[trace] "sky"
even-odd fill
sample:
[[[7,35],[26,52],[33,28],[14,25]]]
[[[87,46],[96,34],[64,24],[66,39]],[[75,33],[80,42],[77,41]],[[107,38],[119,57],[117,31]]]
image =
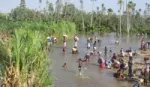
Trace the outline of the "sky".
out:
[[[0,0],[0,12],[4,13],[8,13],[9,12],[14,8],[18,6],[19,6],[20,2],[20,0]],[[96,0],[95,4],[94,5],[93,9],[96,10],[96,7],[99,6],[101,10],[101,5],[103,2],[105,6],[108,10],[108,8],[112,8],[114,12],[116,12],[117,13],[119,9],[119,7],[118,0]],[[26,0],[26,5],[28,8],[35,9],[39,9],[39,0]],[[145,3],[149,3],[150,5],[150,0],[131,0],[134,1],[136,4],[136,9],[142,8],[140,9],[144,10],[145,8]],[[92,11],[92,4],[91,0],[83,0],[84,6],[84,10],[88,12]],[[80,0],[68,0],[69,2],[74,3],[77,8],[80,8]],[[44,0],[42,0],[42,8],[46,7],[45,6],[46,1]],[[51,2],[55,5],[56,0],[48,0]],[[125,2],[123,3],[126,3],[126,0],[123,1]],[[64,1],[66,0],[61,0]],[[128,1],[130,0],[127,0]],[[125,6],[124,7],[125,9]]]

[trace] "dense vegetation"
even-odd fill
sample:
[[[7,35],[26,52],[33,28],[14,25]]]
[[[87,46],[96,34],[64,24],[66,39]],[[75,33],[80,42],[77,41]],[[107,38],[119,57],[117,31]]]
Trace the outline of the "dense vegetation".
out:
[[[45,3],[41,1],[43,0],[39,0],[39,5],[40,11],[27,8],[26,5],[25,0],[21,0],[20,6],[15,8],[16,9],[12,9],[11,13],[5,14],[1,13],[0,16],[0,29],[5,29],[24,28],[32,29],[49,30],[50,35],[56,31],[56,29],[61,31],[62,27],[71,26],[67,28],[75,29],[78,31],[83,31],[85,30],[87,32],[101,30],[99,31],[110,32],[115,31],[119,32],[120,27],[123,33],[127,32],[127,28],[132,31],[137,32],[137,31],[144,32],[144,31],[149,32],[150,28],[150,4],[146,3],[145,5],[146,7],[145,9],[135,9],[136,5],[133,1],[129,1],[127,5],[127,9],[125,10],[124,11],[123,6],[125,1],[123,0],[119,0],[118,3],[118,8],[120,8],[117,12],[121,15],[118,15],[112,11],[114,10],[110,8],[106,8],[104,4],[101,4],[101,6],[97,6],[96,11],[94,9],[93,12],[88,13],[83,10],[84,6],[84,4],[83,0],[80,0],[81,9],[77,9],[74,4],[67,2],[69,1],[64,0],[66,2],[64,3],[63,4],[63,0],[58,0],[56,2],[56,6],[54,9],[54,5],[48,0],[46,0],[46,6],[44,9],[41,9],[41,3]],[[97,1],[95,0],[90,1],[94,3]],[[142,13],[142,10],[143,10],[144,13]],[[67,24],[63,24],[66,23],[67,21]]]
[[[55,36],[61,39],[63,34],[67,34],[70,38],[71,37],[78,32],[83,32],[81,31],[89,32],[93,32],[97,31],[108,32],[126,33],[128,29],[132,32],[145,32],[150,33],[150,4],[145,3],[146,7],[143,14],[141,9],[135,9],[136,5],[132,0],[128,2],[126,11],[122,9],[123,4],[123,0],[118,0],[118,7],[121,7],[118,11],[119,15],[118,15],[112,11],[114,10],[110,8],[106,8],[104,4],[101,4],[101,6],[97,6],[96,11],[89,12],[89,13],[83,10],[85,1],[80,0],[81,9],[76,8],[74,4],[70,3],[66,0],[65,3],[62,3],[62,0],[56,0],[56,8],[54,8],[53,4],[47,0],[46,0],[46,7],[43,9],[41,9],[41,3],[45,3],[39,0],[40,11],[27,8],[26,5],[25,0],[21,0],[20,6],[19,6],[14,9],[9,13],[5,14],[0,12],[0,28],[1,32],[0,37],[3,41],[0,41],[0,60],[3,82],[7,87],[49,87],[53,86],[52,79],[49,71],[51,71],[46,67],[48,66],[46,50],[45,51],[46,42],[45,38],[49,35]],[[90,0],[94,4],[97,0]],[[7,39],[6,41],[3,39]]]
[[[6,36],[5,35],[5,39],[3,43],[0,43],[0,56],[1,62],[0,60],[1,68],[2,81],[5,86],[6,87],[53,87],[52,76],[51,78],[50,71],[50,66],[49,68],[50,61],[47,56],[46,47],[47,40],[45,39],[46,40],[42,39],[47,37],[44,36],[45,32],[38,31],[27,29],[15,29],[14,32],[10,33],[10,34],[8,33],[6,34],[10,36]],[[7,40],[6,38],[7,37]]]

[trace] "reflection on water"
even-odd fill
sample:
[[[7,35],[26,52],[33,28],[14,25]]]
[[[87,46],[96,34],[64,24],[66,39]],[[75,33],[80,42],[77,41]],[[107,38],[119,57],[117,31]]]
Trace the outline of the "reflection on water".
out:
[[[73,46],[73,40],[67,42],[68,48],[66,54],[63,54],[62,51],[61,45],[53,47],[53,53],[51,54],[52,64],[53,69],[51,70],[53,71],[52,74],[58,79],[55,79],[55,87],[132,87],[132,83],[119,81],[114,78],[113,75],[113,73],[117,70],[107,69],[100,69],[98,66],[97,62],[97,58],[96,56],[92,57],[91,62],[86,64],[84,64],[83,72],[83,76],[78,76],[78,69],[77,65],[78,65],[76,62],[79,57],[83,58],[85,54],[86,53],[87,53],[86,43],[87,39],[86,39],[88,36],[81,35],[78,44],[79,54],[77,55],[72,55],[71,53],[71,49]],[[120,43],[119,45],[114,45],[116,38],[114,34],[115,33],[113,33],[102,36],[98,36],[102,41],[100,46],[97,50],[102,52],[103,56],[104,54],[104,47],[107,46],[108,54],[110,49],[113,51],[111,52],[119,52],[120,48],[129,49],[129,47],[132,47],[132,49],[139,49],[140,45],[141,38],[136,37],[135,35],[131,36],[123,36],[119,39]],[[62,65],[65,63],[67,63],[67,70],[63,70]],[[110,59],[110,55],[107,55],[107,58]],[[149,40],[147,39],[146,39],[147,41]]]

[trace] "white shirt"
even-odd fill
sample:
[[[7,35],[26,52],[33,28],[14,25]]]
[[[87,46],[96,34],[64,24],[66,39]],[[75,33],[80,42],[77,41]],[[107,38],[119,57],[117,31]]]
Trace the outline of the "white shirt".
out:
[[[129,52],[129,56],[132,57],[132,52]]]
[[[66,47],[66,42],[64,42],[64,47]]]
[[[114,60],[115,63],[120,65],[120,62],[116,60]]]
[[[94,47],[94,50],[96,50],[96,47]]]
[[[90,43],[88,43],[88,47],[90,47]]]
[[[77,42],[76,43],[75,41],[74,46],[77,47]]]

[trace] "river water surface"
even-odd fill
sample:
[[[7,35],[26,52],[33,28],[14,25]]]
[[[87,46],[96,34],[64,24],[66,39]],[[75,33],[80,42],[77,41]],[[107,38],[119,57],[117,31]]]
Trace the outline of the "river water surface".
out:
[[[62,48],[63,44],[54,46],[52,48],[53,51],[50,57],[52,61],[52,75],[54,76],[55,80],[55,87],[132,87],[133,83],[131,83],[124,81],[119,81],[115,78],[113,77],[113,73],[117,71],[118,70],[110,69],[100,69],[97,63],[97,58],[96,56],[92,57],[90,63],[86,63],[85,62],[84,67],[82,70],[82,76],[79,76],[78,69],[78,65],[76,62],[79,57],[83,58],[87,52],[86,44],[87,40],[87,36],[83,35],[82,35],[80,37],[79,35],[78,47],[79,53],[80,54],[74,55],[71,54],[71,50],[73,46],[74,41],[72,40],[67,42],[67,50],[66,54],[63,54],[62,52]],[[108,51],[108,53],[111,48],[112,52],[119,52],[121,48],[128,49],[130,48],[128,47],[132,47],[132,49],[134,49],[138,50],[140,46],[140,42],[142,38],[139,38],[134,35],[132,36],[123,36],[119,39],[120,43],[121,44],[117,45],[114,44],[116,39],[113,33],[102,36],[98,36],[102,41],[100,45],[97,50],[102,52],[103,55],[104,53],[104,47],[107,46]],[[65,71],[62,66],[65,63],[67,63],[67,68]],[[107,58],[110,59],[110,56],[112,55],[107,55]],[[146,39],[147,41],[149,40],[147,39]]]

